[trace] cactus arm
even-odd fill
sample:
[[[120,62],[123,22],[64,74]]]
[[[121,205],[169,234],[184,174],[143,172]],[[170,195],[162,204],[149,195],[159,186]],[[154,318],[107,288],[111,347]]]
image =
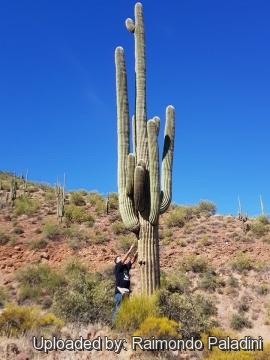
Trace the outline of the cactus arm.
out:
[[[135,105],[136,111],[135,115],[136,127],[136,159],[145,159],[148,163],[147,158],[148,154],[147,147],[147,139],[146,116],[146,73],[145,50],[145,34],[143,18],[143,12],[141,3],[136,3],[135,8],[135,26],[131,19],[126,19],[126,27],[130,32],[134,33],[135,43],[135,63],[136,85],[136,100]]]
[[[132,118],[132,136],[133,148],[133,152],[135,156],[135,164],[136,162],[136,146],[137,148],[136,143],[136,126],[135,115],[133,115]]]
[[[126,188],[126,192],[128,196],[129,196],[133,195],[134,189],[134,179],[135,161],[135,155],[131,153],[131,154],[128,155],[127,162],[127,171]]]
[[[139,165],[135,167],[134,180],[134,195],[135,209],[140,212],[142,212],[145,208],[145,194],[144,190],[145,180],[145,169],[141,166]]]
[[[127,83],[126,68],[123,48],[117,47],[115,52],[116,74],[117,109],[117,121],[118,143],[118,181],[119,203],[119,209],[124,223],[127,228],[128,229],[134,232],[138,232],[139,228],[139,221],[134,206],[133,199],[127,196],[126,191],[126,176],[127,156],[128,158],[130,144],[129,143],[129,111],[128,106]]]
[[[159,163],[159,156],[158,141],[157,137],[159,118],[152,119],[154,120],[149,120],[147,124],[149,153],[149,162],[150,184],[150,210],[149,221],[152,225],[158,222],[160,207],[160,186]]]
[[[163,214],[168,208],[171,202],[172,194],[172,176],[173,154],[174,147],[175,125],[175,111],[173,106],[168,106],[166,109],[166,120],[164,136],[164,142],[162,162],[162,184],[161,199],[160,214]]]

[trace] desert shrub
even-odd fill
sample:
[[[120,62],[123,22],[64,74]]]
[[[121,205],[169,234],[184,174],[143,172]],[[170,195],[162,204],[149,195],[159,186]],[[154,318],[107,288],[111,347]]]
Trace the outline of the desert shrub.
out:
[[[86,204],[85,200],[82,193],[81,192],[77,192],[73,191],[75,192],[71,192],[70,200],[71,204],[73,204],[77,206],[82,206]]]
[[[262,283],[264,284],[260,284],[256,289],[256,292],[260,295],[267,295],[265,294],[269,293],[269,288],[268,284]]]
[[[205,234],[203,234],[201,239],[199,245],[203,247],[204,246],[208,246],[212,244],[211,240],[209,240],[208,236]]]
[[[77,225],[73,225],[67,228],[63,229],[63,233],[65,236],[67,240],[67,242],[70,248],[75,249],[79,249],[86,245],[89,239],[89,237],[86,231],[82,230],[79,229]]]
[[[119,210],[118,210],[114,211],[114,212],[110,214],[110,220],[112,223],[118,221],[122,221],[122,218]]]
[[[257,221],[264,225],[269,225],[270,223],[270,219],[268,215],[261,215],[257,217],[256,220]]]
[[[182,324],[182,328],[183,338],[189,338],[192,336],[199,339],[200,333],[209,331],[209,330],[213,325],[212,315],[216,315],[217,310],[213,301],[208,297],[201,295],[192,295],[184,294],[180,295],[176,293],[170,294],[167,291],[161,290],[158,297],[158,303],[162,316],[166,316],[170,319]]]
[[[240,331],[244,328],[252,328],[252,324],[248,319],[244,317],[242,313],[236,313],[238,314],[233,314],[230,321],[230,327],[234,330]]]
[[[175,227],[183,227],[186,221],[186,207],[182,206],[179,206],[177,207],[168,213],[167,217],[165,219],[165,223],[168,228]]]
[[[164,232],[164,236],[167,237],[171,237],[173,234],[173,230],[171,229],[165,229]]]
[[[20,226],[15,226],[12,231],[13,233],[19,235],[25,232],[24,231]]]
[[[244,302],[240,302],[240,304],[238,306],[238,312],[240,313],[247,312],[249,310],[249,306]]]
[[[40,265],[36,266],[32,265],[24,268],[20,268],[16,273],[16,278],[20,284],[19,299],[20,303],[26,299],[37,299],[41,297],[44,291],[49,295],[53,295],[56,290],[60,286],[64,284],[64,280],[62,276],[58,272],[51,270],[49,266],[45,265]]]
[[[95,244],[104,244],[108,242],[110,240],[107,234],[103,233],[100,233],[100,231],[96,231],[90,238],[90,241]]]
[[[78,193],[83,196],[87,196],[88,194],[88,192],[84,189],[80,189],[79,188]]]
[[[138,329],[143,322],[149,317],[154,316],[154,317],[159,316],[159,309],[157,305],[157,299],[156,295],[147,296],[142,294],[138,295],[135,295],[127,299],[123,299],[121,306],[118,313],[116,317],[115,325],[116,329],[125,332],[133,332]]]
[[[217,289],[216,288],[224,287],[226,284],[224,280],[219,276],[215,275],[212,271],[206,271],[208,272],[204,273],[198,283],[198,287],[203,290],[209,292],[213,292]]]
[[[67,205],[65,211],[65,215],[64,215],[66,220],[71,223],[80,223],[92,221],[93,223],[94,219],[93,216],[88,212],[82,208],[73,204],[69,205]]]
[[[87,198],[90,205],[94,207],[98,215],[102,214],[100,213],[105,213],[106,209],[106,202],[103,196],[96,191],[92,191],[88,194]]]
[[[241,273],[242,272],[247,271],[252,269],[252,262],[250,258],[246,254],[239,252],[238,252],[235,260],[234,261],[230,261],[229,264],[232,268],[234,270]]]
[[[206,259],[202,256],[196,256],[192,254],[193,255],[188,256],[188,258],[179,262],[180,268],[184,270],[185,271],[191,271],[195,273],[204,273],[213,270],[211,266],[208,263]]]
[[[20,215],[25,214],[29,216],[33,214],[40,208],[39,201],[36,199],[31,199],[29,195],[27,194],[23,195],[22,195],[18,198],[15,201],[14,213],[17,215]]]
[[[88,273],[85,267],[77,259],[72,259],[65,265],[64,272],[66,280],[66,285],[59,287],[55,294],[52,309],[55,314],[68,321],[75,322],[79,321],[88,323],[89,322],[97,322],[110,323],[113,306],[114,282],[110,279],[105,278],[101,273]]]
[[[62,234],[62,230],[60,225],[58,223],[47,220],[45,222],[42,227],[42,231],[45,238],[51,240],[55,240],[59,239],[60,235]]]
[[[114,192],[112,192],[108,194],[109,200],[109,210],[118,210],[119,206],[118,199],[118,193]]]
[[[231,274],[227,280],[227,284],[228,286],[233,288],[237,288],[239,285],[238,279],[234,277]]]
[[[45,329],[50,327],[50,330],[55,332],[56,330],[61,328],[65,324],[53,314],[49,313],[42,315],[37,307],[23,306],[17,306],[13,304],[9,304],[1,314],[0,317],[0,335],[9,337],[13,336],[17,337],[22,335],[28,330],[40,330],[44,334]]]
[[[39,238],[37,239],[33,239],[29,241],[28,241],[27,245],[30,250],[37,249],[42,249],[46,248],[47,244],[48,246],[48,241],[44,238]]]
[[[183,272],[174,270],[170,270],[167,274],[164,274],[162,281],[162,287],[166,289],[171,293],[176,292],[181,293],[185,293],[189,291],[190,285],[190,281],[187,275]]]
[[[130,234],[126,234],[128,235],[119,235],[117,238],[117,251],[118,249],[120,253],[121,252],[126,253],[134,242],[137,243],[136,239],[133,238],[135,237]]]
[[[12,219],[10,214],[6,214],[8,215],[4,215],[4,220],[7,221],[11,221]]]
[[[113,233],[117,235],[126,233],[127,231],[127,230],[123,222],[121,221],[118,221],[114,222],[111,226],[111,230],[112,228]]]
[[[141,324],[139,328],[134,334],[134,336],[138,336],[150,339],[152,335],[156,338],[161,339],[166,339],[174,337],[179,337],[179,333],[180,327],[178,323],[173,320],[170,320],[166,317],[160,317],[150,316],[145,319]]]
[[[251,223],[250,228],[253,234],[259,237],[261,237],[267,234],[269,230],[267,225],[263,222],[262,222],[257,219],[256,218],[255,222]]]
[[[2,231],[0,231],[0,245],[4,245],[9,242],[10,238],[10,236],[4,232]]]
[[[207,213],[213,215],[216,213],[217,207],[214,203],[208,200],[200,200],[198,206],[199,212],[202,213]]]
[[[9,298],[9,296],[7,290],[4,288],[6,287],[0,286],[0,308],[4,307],[7,302]]]

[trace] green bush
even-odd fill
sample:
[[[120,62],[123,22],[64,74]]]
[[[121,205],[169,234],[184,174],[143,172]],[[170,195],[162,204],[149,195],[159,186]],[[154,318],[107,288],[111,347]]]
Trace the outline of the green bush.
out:
[[[174,270],[169,270],[166,275],[165,273],[162,279],[162,287],[166,289],[171,293],[176,292],[180,293],[184,293],[189,292],[190,285],[190,281],[188,276],[184,273],[180,271]]]
[[[61,235],[62,235],[62,231],[61,226],[57,223],[50,220],[46,220],[42,227],[42,231],[45,238],[51,240],[58,240]]]
[[[67,228],[63,229],[63,232],[67,240],[69,247],[75,250],[76,249],[81,249],[82,247],[86,245],[86,244],[89,240],[89,236],[86,231],[82,230],[79,229],[77,225],[73,225]]]
[[[119,250],[119,252],[126,253],[134,242],[135,243],[137,244],[137,240],[134,238],[134,234],[133,236],[130,234],[126,234],[128,235],[119,235],[117,238],[117,250]]]
[[[77,206],[82,206],[86,204],[85,200],[82,193],[80,192],[71,192],[70,200],[71,204],[73,204]]]
[[[165,224],[168,228],[175,227],[183,227],[186,221],[186,208],[183,206],[179,206],[177,207],[168,213],[167,217],[165,219]]]
[[[261,215],[257,217],[256,220],[257,221],[264,225],[268,225],[270,224],[270,220],[268,215]]]
[[[40,208],[39,201],[36,199],[31,199],[29,195],[27,194],[23,195],[22,195],[17,199],[15,201],[15,205],[14,212],[16,215],[20,215],[25,214],[29,216],[33,214]]]
[[[33,239],[29,241],[28,241],[27,245],[30,250],[37,249],[43,249],[47,247],[48,243],[48,241],[44,238],[41,238],[37,239]]]
[[[161,290],[159,293],[158,303],[162,316],[166,316],[170,319],[182,324],[183,338],[189,338],[192,336],[198,338],[202,332],[208,332],[213,325],[212,316],[216,315],[217,311],[215,304],[210,298],[202,295],[194,295],[184,294],[180,295],[176,293],[171,294],[167,291]]]
[[[209,272],[204,273],[198,283],[198,287],[203,290],[209,292],[213,292],[217,289],[215,288],[225,287],[226,284],[224,280],[219,276],[215,275],[212,271],[207,271]]]
[[[96,191],[92,191],[88,194],[87,198],[90,205],[94,207],[98,215],[105,213],[106,209],[106,202],[102,195],[100,194]]]
[[[54,313],[67,321],[75,322],[79,321],[88,323],[89,322],[100,322],[109,324],[111,320],[112,311],[114,303],[113,299],[114,291],[114,282],[110,279],[106,278],[105,279],[101,273],[93,273],[91,274],[87,272],[85,266],[81,264],[78,260],[73,258],[64,266],[64,274],[66,281],[66,285],[59,287],[54,297],[52,308]]]
[[[2,231],[0,231],[0,245],[4,245],[9,242],[10,238],[11,237]]]
[[[114,222],[111,226],[111,230],[112,228],[113,233],[117,235],[126,233],[127,231],[127,230],[123,222],[121,221],[118,221]]]
[[[257,219],[256,218],[255,222],[250,225],[250,228],[253,234],[259,237],[261,237],[267,234],[269,230],[268,225],[267,226],[264,222]]]
[[[18,337],[24,334],[28,330],[41,330],[43,335],[46,329],[50,328],[50,332],[54,332],[60,329],[64,324],[63,322],[54,315],[50,313],[44,314],[42,315],[37,307],[23,306],[17,306],[13,304],[9,304],[6,308],[0,315],[0,335],[9,337],[13,336]]]
[[[67,205],[65,211],[65,217],[68,222],[73,223],[80,223],[78,224],[85,222],[94,222],[94,219],[92,215],[82,208],[73,204],[69,205]]]
[[[244,328],[252,328],[252,323],[241,314],[239,313],[233,315],[230,321],[230,327],[234,330],[240,331]]]
[[[217,209],[216,205],[212,202],[208,200],[200,200],[198,206],[199,212],[202,213],[207,213],[213,215],[215,214]]]
[[[179,262],[180,266],[180,268],[184,270],[185,271],[191,271],[195,273],[203,273],[208,272],[213,270],[211,266],[208,263],[206,259],[202,256],[196,256],[192,254],[193,255],[188,256],[188,258]]]
[[[4,307],[7,302],[9,298],[9,297],[8,293],[5,287],[1,286],[0,289],[0,308]]]
[[[246,254],[239,252],[238,251],[236,259],[234,261],[230,261],[229,264],[232,268],[234,270],[241,273],[242,272],[250,270],[253,268],[251,259]]]
[[[42,296],[44,291],[49,295],[53,295],[60,286],[64,284],[64,279],[59,272],[51,270],[49,266],[45,265],[39,265],[37,266],[31,265],[24,268],[17,269],[16,278],[20,282],[19,301],[23,301],[26,299],[38,299]]]
[[[118,210],[119,206],[118,199],[118,193],[114,192],[110,192],[108,196],[109,196],[109,210]]]

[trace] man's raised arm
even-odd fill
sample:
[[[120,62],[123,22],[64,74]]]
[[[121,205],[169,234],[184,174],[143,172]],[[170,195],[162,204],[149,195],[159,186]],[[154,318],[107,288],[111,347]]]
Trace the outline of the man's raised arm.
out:
[[[122,264],[124,264],[128,258],[134,246],[134,244],[132,244],[130,248],[126,254],[124,256],[122,260]]]

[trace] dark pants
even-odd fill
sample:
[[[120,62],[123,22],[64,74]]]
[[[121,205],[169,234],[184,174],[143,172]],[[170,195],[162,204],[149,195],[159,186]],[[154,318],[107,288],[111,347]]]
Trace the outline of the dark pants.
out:
[[[117,314],[119,310],[122,299],[122,294],[120,293],[116,293],[115,296],[115,305],[112,317],[112,323],[113,327],[115,323],[115,319]]]

